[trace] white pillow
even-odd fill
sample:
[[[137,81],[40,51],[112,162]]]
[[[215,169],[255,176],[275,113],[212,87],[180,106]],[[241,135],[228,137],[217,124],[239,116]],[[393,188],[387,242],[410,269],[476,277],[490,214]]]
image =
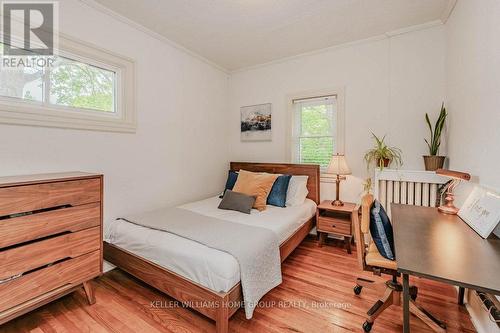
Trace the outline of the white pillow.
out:
[[[286,201],[285,206],[290,207],[301,205],[304,203],[306,198],[308,194],[307,184],[308,176],[292,176],[290,180],[287,192]]]

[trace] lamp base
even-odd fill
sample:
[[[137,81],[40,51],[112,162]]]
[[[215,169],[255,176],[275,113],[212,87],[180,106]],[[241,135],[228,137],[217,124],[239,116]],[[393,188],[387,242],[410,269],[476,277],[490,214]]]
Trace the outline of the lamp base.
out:
[[[459,210],[458,208],[453,205],[443,205],[438,207],[438,211],[444,214],[453,215],[457,215]]]
[[[454,199],[453,188],[458,184],[458,180],[457,182],[452,182],[449,187],[444,200],[444,205],[439,206],[438,209],[439,212],[450,215],[457,215],[459,210],[455,205],[454,207]]]
[[[332,207],[333,206],[338,206],[336,207],[343,206],[344,206],[344,202],[343,202],[340,200],[335,200],[331,202]]]

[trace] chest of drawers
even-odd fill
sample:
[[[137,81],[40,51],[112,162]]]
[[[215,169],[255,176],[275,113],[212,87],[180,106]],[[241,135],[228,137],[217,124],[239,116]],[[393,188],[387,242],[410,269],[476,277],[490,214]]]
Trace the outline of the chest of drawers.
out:
[[[102,207],[103,179],[102,175],[77,172],[52,174],[9,177],[0,177],[0,324],[5,322],[77,289],[83,287],[90,304],[96,302],[89,281],[102,273]]]

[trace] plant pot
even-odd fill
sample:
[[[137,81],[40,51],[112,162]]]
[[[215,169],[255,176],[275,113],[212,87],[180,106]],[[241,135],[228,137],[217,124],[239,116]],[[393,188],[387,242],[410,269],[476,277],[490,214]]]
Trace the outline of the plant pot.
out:
[[[443,167],[446,157],[447,156],[423,156],[424,160],[425,168],[426,171],[434,171]]]
[[[389,167],[389,166],[391,162],[391,160],[389,159],[383,159],[383,167],[385,168]],[[381,165],[380,161],[382,159],[377,159],[377,167],[381,168],[380,167]]]

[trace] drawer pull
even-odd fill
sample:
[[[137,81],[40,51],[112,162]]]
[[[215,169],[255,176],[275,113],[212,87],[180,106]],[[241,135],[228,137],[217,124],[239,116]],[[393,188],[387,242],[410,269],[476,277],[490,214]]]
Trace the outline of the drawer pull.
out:
[[[332,224],[331,227],[335,228],[337,226],[334,224]]]

